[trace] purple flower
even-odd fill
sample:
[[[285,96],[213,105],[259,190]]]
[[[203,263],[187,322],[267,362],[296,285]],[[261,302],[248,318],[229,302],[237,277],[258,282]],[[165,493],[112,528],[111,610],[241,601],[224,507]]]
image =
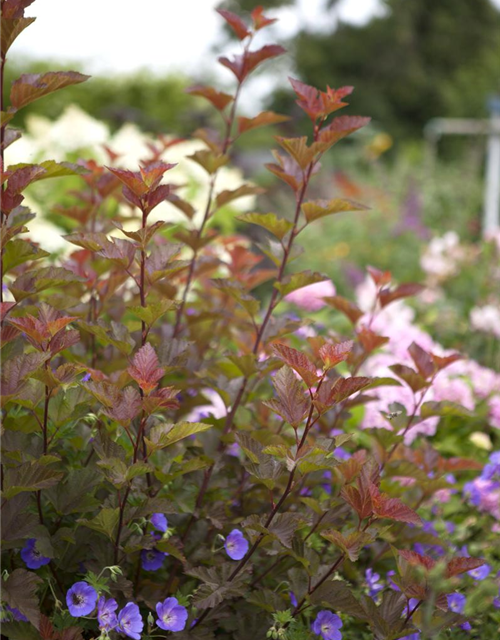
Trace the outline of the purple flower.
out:
[[[290,602],[293,607],[297,607],[298,605],[298,603],[295,595],[294,592],[291,591],[289,592]]]
[[[464,610],[466,602],[466,596],[462,594],[458,593],[447,594],[447,601],[449,610],[455,613],[462,613]]]
[[[168,523],[167,519],[164,514],[160,513],[155,513],[151,516],[150,521],[155,529],[162,532],[166,532],[168,528]]]
[[[391,570],[387,572],[386,577],[390,588],[396,591],[400,591],[400,589],[396,583],[392,580],[392,576],[396,573],[394,570]]]
[[[500,597],[495,597],[493,601],[493,605],[495,609],[500,609]]]
[[[84,581],[81,581],[74,584],[68,591],[66,597],[66,601],[70,614],[74,617],[88,616],[95,608],[98,595],[95,589]]]
[[[459,625],[462,630],[466,631],[470,631],[472,628],[469,622],[465,622]]]
[[[480,581],[485,579],[489,575],[491,568],[487,563],[481,566],[467,572],[470,576],[476,580]]]
[[[118,623],[117,630],[134,640],[140,640],[140,634],[143,630],[144,624],[138,607],[135,603],[129,602],[118,614]]]
[[[91,380],[91,376],[90,372],[87,372],[82,378],[82,382],[85,382]]]
[[[106,600],[102,595],[98,601],[98,605],[97,617],[100,629],[108,631],[114,629],[118,622],[115,611],[117,610],[118,606],[117,602],[113,599]]]
[[[157,624],[161,629],[174,632],[181,631],[185,628],[188,615],[187,609],[183,606],[179,604],[177,598],[173,597],[169,597],[162,602],[157,603],[156,610],[158,617]]]
[[[397,640],[420,640],[421,637],[420,632],[417,632],[399,639]]]
[[[3,605],[3,610],[4,608],[6,612],[10,613],[13,620],[19,622],[28,622],[28,618],[22,614],[19,610],[19,609],[11,607],[10,606],[6,604],[7,605]]]
[[[312,632],[318,635],[321,635],[324,640],[341,640],[342,636],[341,632],[339,630],[342,626],[342,620],[336,615],[327,610],[321,610],[312,625]]]
[[[145,549],[141,551],[141,558],[142,568],[147,571],[155,571],[161,568],[163,564],[165,558],[167,554],[163,552],[153,549],[147,550]]]
[[[382,590],[383,590],[383,586],[381,582],[379,582],[380,578],[380,574],[373,572],[372,568],[368,568],[365,572],[365,579],[369,590],[369,594],[372,599]]]
[[[43,556],[36,548],[36,538],[28,539],[24,547],[20,553],[22,559],[25,563],[28,568],[33,569],[37,569],[49,563],[50,562],[50,558]]]
[[[224,545],[227,553],[230,558],[234,560],[240,560],[244,557],[247,552],[249,547],[249,543],[244,537],[241,531],[237,529],[233,529],[227,537]]]

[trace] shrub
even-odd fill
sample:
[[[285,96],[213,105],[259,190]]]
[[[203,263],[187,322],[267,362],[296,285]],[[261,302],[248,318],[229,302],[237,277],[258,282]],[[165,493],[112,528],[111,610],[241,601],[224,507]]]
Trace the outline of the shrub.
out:
[[[218,59],[237,79],[233,96],[205,86],[192,87],[189,93],[206,98],[222,118],[222,134],[200,129],[194,133],[206,146],[189,157],[210,176],[201,220],[185,192],[163,181],[174,165],[165,161],[177,139],[161,138],[135,172],[122,167],[111,149],[107,168],[90,159],[76,164],[51,161],[10,166],[3,172],[2,205],[2,485],[4,637],[15,639],[153,638],[176,632],[179,638],[342,638],[341,634],[390,639],[435,635],[457,624],[467,630],[462,573],[469,582],[486,579],[492,567],[450,542],[438,527],[420,518],[451,497],[458,483],[450,474],[468,474],[467,496],[489,518],[500,518],[487,499],[500,473],[496,456],[486,465],[462,456],[446,456],[418,435],[428,420],[470,420],[473,412],[455,402],[428,399],[435,383],[460,356],[412,344],[386,377],[373,377],[370,362],[390,340],[375,329],[380,314],[405,297],[419,293],[418,284],[394,284],[390,272],[369,269],[375,295],[368,313],[339,295],[320,273],[289,269],[299,252],[297,238],[306,227],[338,212],[362,210],[364,206],[345,199],[306,199],[321,159],[337,142],[366,124],[368,118],[330,115],[342,107],[351,87],[321,91],[291,79],[298,105],[311,118],[311,139],[276,137],[280,150],[266,167],[291,190],[291,208],[282,214],[245,212],[238,219],[264,229],[267,235],[257,254],[245,235],[218,235],[213,224],[220,209],[237,198],[261,192],[254,184],[220,190],[217,179],[239,137],[256,128],[285,121],[286,117],[267,111],[250,118],[236,116],[246,78],[264,62],[284,52],[278,44],[251,49],[254,34],[272,22],[257,7],[246,22],[228,11],[219,12],[242,42],[242,54]],[[74,174],[82,180],[58,211],[73,227],[64,239],[77,248],[59,263],[32,241],[19,238],[34,215],[23,205],[23,191],[36,181]],[[62,72],[23,76],[13,83],[2,127],[2,152],[19,135],[4,125],[19,109],[49,93],[87,80],[80,72]],[[279,309],[285,299],[302,305],[311,313],[325,302],[346,318],[343,331],[318,330]],[[34,19],[23,16],[27,0],[3,0],[2,67],[10,44]],[[381,409],[386,424],[361,424],[365,406],[397,387],[406,400]],[[151,213],[166,200],[186,215],[186,225],[150,220]],[[256,287],[272,283],[269,295],[255,296]],[[492,582],[482,594],[490,604],[495,595]]]

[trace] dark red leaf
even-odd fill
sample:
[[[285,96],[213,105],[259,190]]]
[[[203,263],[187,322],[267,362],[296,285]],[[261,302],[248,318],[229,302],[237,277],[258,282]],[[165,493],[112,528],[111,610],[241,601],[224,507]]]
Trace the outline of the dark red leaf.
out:
[[[243,20],[237,15],[231,12],[226,10],[218,9],[217,11],[226,21],[240,40],[245,39],[250,33],[247,28]]]
[[[484,565],[485,561],[481,559],[477,558],[465,557],[457,557],[449,561],[447,565],[446,572],[446,577],[452,577],[477,568]]]
[[[430,353],[427,352],[414,342],[413,342],[408,349],[409,352],[416,366],[419,373],[427,380],[435,371],[435,367]]]
[[[129,374],[139,385],[145,394],[149,394],[157,385],[160,379],[163,377],[165,370],[159,366],[157,354],[151,344],[146,343],[136,354],[127,370]]]
[[[257,6],[252,10],[251,15],[252,20],[256,31],[273,23],[277,21],[277,19],[269,19],[263,15],[263,10],[264,10],[262,6]]]
[[[348,341],[336,344],[326,343],[319,349],[319,354],[326,367],[330,368],[335,366],[339,363],[346,360],[348,358],[353,346],[353,341]]]
[[[319,377],[316,368],[306,355],[294,349],[283,344],[274,344],[273,349],[277,356],[285,362],[298,373],[307,385],[309,387],[314,386],[318,381]]]

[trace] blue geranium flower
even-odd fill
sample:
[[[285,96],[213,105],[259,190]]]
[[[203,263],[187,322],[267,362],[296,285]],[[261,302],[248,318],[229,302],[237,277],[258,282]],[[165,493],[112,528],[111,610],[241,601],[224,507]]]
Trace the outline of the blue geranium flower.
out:
[[[140,635],[144,627],[144,624],[138,606],[134,603],[130,602],[118,613],[118,623],[117,630],[134,640],[140,640]]]
[[[24,547],[20,553],[22,559],[25,563],[28,568],[33,569],[37,569],[49,563],[50,562],[50,558],[44,556],[37,550],[36,545],[36,538],[32,538],[28,539]]]
[[[88,616],[93,611],[96,605],[98,595],[95,589],[83,580],[74,584],[68,591],[66,597],[66,601],[70,614],[74,617]]]
[[[155,513],[151,516],[150,521],[155,529],[162,532],[166,532],[168,528],[168,523],[167,519],[165,515],[161,513]]]
[[[141,560],[142,568],[147,571],[155,571],[161,568],[163,564],[165,558],[167,554],[164,552],[159,551],[155,549],[145,549],[141,551]]]
[[[342,636],[341,632],[339,630],[342,626],[342,621],[339,616],[327,610],[321,610],[312,625],[312,632],[320,636],[325,640],[341,640]]]
[[[97,617],[100,629],[108,631],[113,629],[117,626],[118,620],[115,612],[118,607],[116,600],[112,599],[107,600],[103,597],[100,597],[98,601],[98,608]]]
[[[458,593],[447,594],[447,599],[448,607],[452,612],[457,613],[462,613],[464,610],[466,602],[466,596],[462,594]]]
[[[249,547],[249,543],[244,537],[241,531],[237,529],[233,529],[227,537],[225,541],[225,548],[228,555],[231,559],[236,560],[240,560],[244,557],[247,552]]]
[[[174,632],[181,631],[185,628],[188,615],[187,609],[183,606],[179,604],[177,598],[173,597],[169,597],[162,602],[157,603],[156,610],[158,617],[157,624],[161,629]]]
[[[471,570],[466,573],[476,580],[480,581],[485,579],[489,575],[491,568],[489,564],[485,564],[481,566]]]

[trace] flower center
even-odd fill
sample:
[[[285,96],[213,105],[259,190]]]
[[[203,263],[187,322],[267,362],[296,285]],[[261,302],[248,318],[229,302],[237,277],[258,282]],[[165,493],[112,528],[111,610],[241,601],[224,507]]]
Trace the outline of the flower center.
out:
[[[77,594],[73,593],[72,596],[73,604],[76,605],[81,605],[84,601],[84,597],[79,594]]]
[[[326,633],[330,631],[331,629],[330,625],[329,624],[325,624],[321,626],[321,630]]]

